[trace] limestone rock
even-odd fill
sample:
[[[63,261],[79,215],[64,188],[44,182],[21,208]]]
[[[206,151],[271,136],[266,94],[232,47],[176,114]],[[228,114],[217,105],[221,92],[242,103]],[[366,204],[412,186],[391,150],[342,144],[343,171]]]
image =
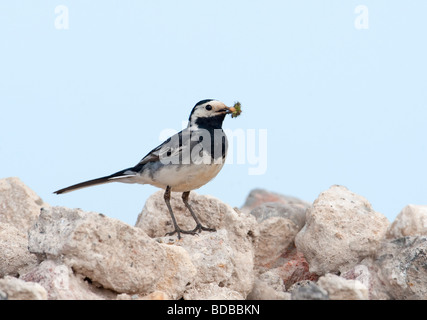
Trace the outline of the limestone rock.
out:
[[[84,280],[83,276],[75,275],[69,266],[63,264],[59,264],[51,260],[45,260],[39,265],[28,272],[21,277],[24,281],[37,283],[45,289],[49,300],[91,300],[112,299],[116,296],[113,292],[93,286],[89,282]]]
[[[243,296],[238,292],[232,290],[226,287],[221,287],[215,284],[211,283],[207,283],[203,284],[199,284],[192,288],[188,289],[184,295],[184,300],[244,300]]]
[[[233,281],[232,277],[235,268],[239,268],[234,263],[234,252],[230,245],[227,231],[223,229],[216,232],[203,232],[197,236],[185,236],[179,241],[175,241],[175,246],[178,246],[188,252],[190,259],[197,270],[196,276],[193,280],[193,283],[199,284],[204,283],[213,283],[222,286],[230,286],[230,281]]]
[[[395,299],[412,299],[427,300],[427,236],[418,236],[416,237],[406,237],[385,241],[377,253],[375,262],[378,264],[381,278],[390,295]]]
[[[0,279],[0,292],[3,292],[3,296],[7,297],[8,300],[47,300],[47,295],[46,290],[41,286],[39,284],[30,282],[26,282],[20,279],[9,276],[5,276],[7,277]]]
[[[120,293],[132,293],[149,294],[157,289],[156,285],[163,286],[165,282],[171,285],[168,289],[172,292],[183,292],[187,283],[192,281],[195,274],[195,268],[181,269],[177,261],[184,260],[183,264],[190,265],[189,258],[184,250],[171,249],[148,237],[141,229],[132,227],[120,221],[92,212],[84,212],[78,209],[74,210],[60,207],[53,207],[42,211],[36,223],[29,233],[29,250],[39,255],[41,259],[45,257],[72,268],[76,274],[82,275],[93,283]],[[180,255],[179,260],[175,255]]]
[[[273,264],[283,253],[290,244],[292,244],[295,237],[298,232],[298,230],[293,223],[286,219],[279,217],[272,217],[262,222],[259,227],[260,236],[259,236],[255,250],[255,264],[260,267],[267,267]]]
[[[258,222],[262,222],[269,218],[274,217],[279,217],[290,220],[296,227],[299,231],[304,225],[306,220],[305,215],[306,207],[299,205],[284,204],[280,203],[271,202],[267,202],[260,205],[254,208],[250,213],[255,216]]]
[[[33,225],[39,214],[42,206],[48,206],[37,194],[28,187],[17,177],[0,179],[0,277],[7,275],[17,276],[37,264],[37,258],[28,251],[28,244],[27,231]]]
[[[199,216],[202,224],[208,227],[219,229],[223,228],[227,229],[231,226],[227,223],[239,224],[239,228],[247,229],[247,232],[252,232],[251,228],[255,228],[256,223],[254,218],[248,214],[245,214],[233,208],[214,197],[206,195],[200,195],[193,191],[190,195],[189,201],[197,215]],[[164,191],[161,190],[156,192],[148,198],[142,211],[138,216],[135,226],[142,229],[151,237],[162,237],[168,232],[173,231],[172,221],[163,197]],[[171,205],[178,224],[182,229],[191,230],[195,228],[195,223],[189,212],[182,202],[181,193],[171,192]]]
[[[166,254],[166,260],[167,266],[164,270],[163,277],[160,278],[155,287],[155,291],[159,292],[160,291],[166,295],[161,299],[180,299],[183,295],[189,284],[193,283],[198,272],[197,268],[193,263],[193,261],[187,251],[182,247],[164,244],[159,244],[164,250]],[[160,299],[160,296],[152,295],[142,299]]]
[[[0,278],[6,275],[17,276],[37,264],[37,259],[35,255],[31,254],[28,250],[28,244],[27,233],[8,223],[0,223]]]
[[[303,280],[305,281],[298,282],[292,285],[288,291],[290,292],[291,296],[291,300],[329,300],[329,296],[327,291],[318,286],[315,282],[308,280]]]
[[[248,213],[257,207],[258,207],[265,203],[278,203],[286,205],[291,208],[300,209],[304,210],[311,206],[311,204],[295,197],[283,195],[278,193],[268,191],[264,189],[253,189],[249,194],[244,204],[241,209],[242,212]]]
[[[318,281],[318,285],[323,289],[328,292],[328,295],[331,300],[368,300],[368,288],[359,281],[357,280],[349,280],[333,274],[327,274],[324,276],[320,277]]]
[[[31,227],[38,216],[42,207],[48,206],[39,196],[22,182],[19,178],[13,177],[10,178],[0,179],[0,223],[8,223],[25,232]]]
[[[279,203],[264,203],[251,211],[251,214],[254,215],[259,223],[259,235],[255,250],[255,263],[258,268],[264,269],[274,264],[277,259],[284,253],[287,247],[292,244],[296,235],[304,225],[305,221],[305,209],[300,207],[295,207]]]
[[[135,227],[141,228],[145,233],[151,237],[162,237],[168,232],[173,231],[173,226],[170,215],[166,206],[163,195],[164,191],[157,191],[148,198],[142,211],[138,216]],[[190,202],[195,212],[200,218],[201,223],[205,226],[212,228],[220,224],[223,219],[228,208],[213,197],[201,196],[194,192],[190,192]],[[178,224],[183,230],[190,230],[194,229],[196,225],[190,213],[182,202],[181,194],[172,192],[171,195],[171,205]]]
[[[342,274],[341,273],[341,277],[351,280],[357,280],[359,281],[368,288],[368,294],[369,300],[387,300],[391,299],[391,297],[387,290],[385,285],[378,275],[380,271],[378,266],[374,263],[373,259],[369,257],[365,259],[359,264]]]
[[[374,254],[379,247],[389,225],[387,218],[381,214],[373,210],[370,204],[365,198],[354,193],[342,186],[335,185],[320,195],[306,213],[306,224],[296,236],[295,243],[298,250],[303,253],[310,266],[310,271],[321,275],[330,272],[346,271],[357,264],[365,257]]]
[[[199,272],[203,272],[207,279],[212,279],[216,284],[238,292],[245,298],[252,288],[254,280],[254,256],[253,249],[258,233],[256,220],[252,215],[243,213],[211,196],[205,196],[192,192],[190,196],[190,202],[194,210],[198,214],[203,225],[217,229],[216,233],[202,232],[199,236],[183,235],[182,241],[176,241],[176,236],[170,238],[189,252],[194,265],[198,266]],[[163,198],[163,191],[158,191],[149,198],[137,220],[136,227],[140,228],[152,237],[156,237],[165,241],[163,237],[166,233],[172,231],[171,219]],[[181,200],[181,194],[172,192],[171,205],[178,223],[182,229],[191,230],[195,228],[195,222]],[[209,256],[209,252],[217,254],[217,257]],[[211,275],[208,270],[215,270]],[[205,258],[206,266],[202,263]],[[222,266],[218,270],[218,264]],[[207,283],[206,278],[202,282]]]
[[[125,293],[117,295],[116,300],[170,300],[170,298],[165,292],[159,291],[155,291],[145,296],[140,296],[136,294],[133,295],[129,295]]]
[[[259,275],[255,281],[254,286],[251,292],[246,299],[251,300],[290,300],[291,297],[290,293],[285,292],[285,287],[282,280],[278,274],[273,271],[268,271],[260,275]]]
[[[272,270],[280,276],[287,290],[294,284],[298,282],[307,281],[305,280],[317,281],[319,277],[318,275],[310,271],[309,265],[303,254],[296,249],[295,246],[290,246],[286,251],[281,257],[280,261],[280,265],[273,269]]]
[[[165,292],[159,291],[156,290],[148,295],[141,297],[140,300],[170,300],[170,298]]]
[[[399,238],[407,236],[415,236],[422,235],[427,236],[427,205],[408,205],[401,211],[392,224],[389,229],[387,233],[387,238]]]

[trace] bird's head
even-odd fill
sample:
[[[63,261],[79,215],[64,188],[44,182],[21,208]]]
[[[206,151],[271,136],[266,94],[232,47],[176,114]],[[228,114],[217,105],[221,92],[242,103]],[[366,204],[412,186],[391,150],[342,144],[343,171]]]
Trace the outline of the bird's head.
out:
[[[196,104],[191,112],[189,119],[189,127],[193,128],[197,128],[212,129],[221,128],[224,119],[226,115],[233,112],[233,108],[227,107],[224,103],[217,100],[211,99],[207,99],[200,101]]]

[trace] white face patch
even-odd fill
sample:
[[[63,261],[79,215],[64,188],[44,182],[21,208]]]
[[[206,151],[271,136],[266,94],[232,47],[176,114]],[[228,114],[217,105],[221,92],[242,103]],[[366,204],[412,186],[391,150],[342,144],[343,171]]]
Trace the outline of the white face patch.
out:
[[[196,107],[193,111],[190,118],[189,127],[196,127],[196,126],[195,122],[197,118],[205,118],[217,116],[220,114],[221,110],[223,110],[228,107],[223,103],[219,101],[213,100],[208,102],[207,102]]]

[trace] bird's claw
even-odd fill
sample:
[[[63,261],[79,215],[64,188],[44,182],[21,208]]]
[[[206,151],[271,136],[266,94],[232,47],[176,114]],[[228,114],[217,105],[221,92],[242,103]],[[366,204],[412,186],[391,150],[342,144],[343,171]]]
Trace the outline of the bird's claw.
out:
[[[171,236],[175,234],[176,232],[178,235],[178,239],[181,239],[181,233],[184,234],[199,235],[197,234],[202,232],[203,231],[214,232],[217,230],[214,228],[209,228],[204,226],[200,224],[199,224],[192,230],[183,230],[179,228],[175,228],[175,230],[171,232],[166,233],[165,236]]]

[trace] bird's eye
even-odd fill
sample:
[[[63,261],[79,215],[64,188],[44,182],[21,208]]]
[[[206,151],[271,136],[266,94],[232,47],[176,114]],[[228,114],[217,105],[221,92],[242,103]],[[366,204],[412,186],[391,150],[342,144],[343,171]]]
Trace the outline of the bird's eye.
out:
[[[208,105],[204,108],[207,108],[205,109],[209,111],[212,110],[212,106],[211,105]]]

